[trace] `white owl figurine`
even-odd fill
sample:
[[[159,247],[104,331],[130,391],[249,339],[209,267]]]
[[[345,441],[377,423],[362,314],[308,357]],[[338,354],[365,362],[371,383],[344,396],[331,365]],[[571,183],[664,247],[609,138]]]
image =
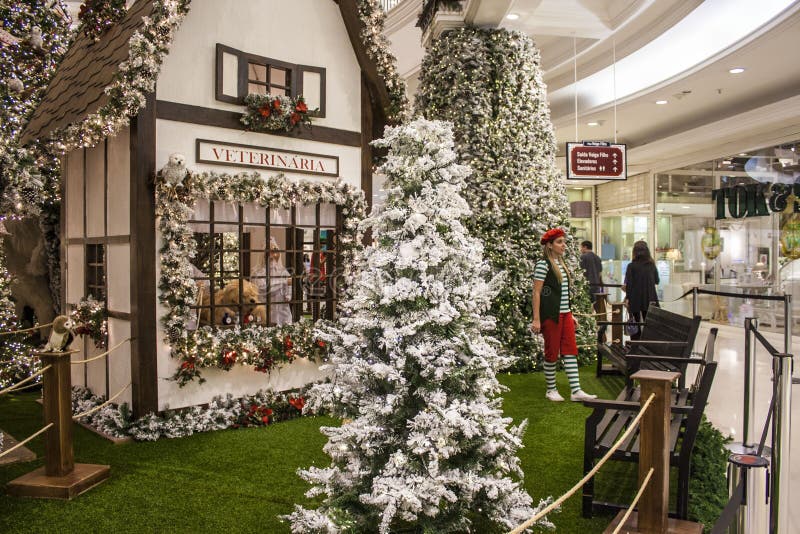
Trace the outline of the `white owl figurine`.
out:
[[[169,157],[168,161],[160,171],[165,182],[175,187],[182,187],[184,179],[188,173],[186,166],[186,157],[182,154],[178,153],[172,153]]]
[[[24,83],[13,75],[5,80],[6,82],[10,93],[21,93],[24,89]]]
[[[29,35],[27,39],[33,49],[38,50],[43,50],[44,45],[43,41],[42,32],[41,28],[37,26],[33,26]]]

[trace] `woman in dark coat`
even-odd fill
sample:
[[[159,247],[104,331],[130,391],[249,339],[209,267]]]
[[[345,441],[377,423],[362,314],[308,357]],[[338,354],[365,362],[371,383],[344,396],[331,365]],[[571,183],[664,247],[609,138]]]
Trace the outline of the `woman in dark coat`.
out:
[[[648,307],[652,301],[658,306],[658,299],[655,286],[660,282],[658,272],[646,242],[638,241],[633,245],[632,260],[627,267],[622,289],[626,294],[625,302],[628,307],[630,316],[641,322],[645,321]],[[630,337],[637,340],[641,334],[641,328],[639,334]]]

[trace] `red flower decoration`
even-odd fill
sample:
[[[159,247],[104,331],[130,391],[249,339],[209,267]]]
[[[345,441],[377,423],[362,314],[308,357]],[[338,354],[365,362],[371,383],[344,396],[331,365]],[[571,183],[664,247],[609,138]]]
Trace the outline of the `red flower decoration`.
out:
[[[286,336],[285,340],[284,338],[284,345],[287,350],[288,350],[292,349],[293,345],[293,343],[290,337],[289,336]]]
[[[281,109],[281,104],[280,100],[276,98],[272,103],[273,108],[277,111]]]
[[[296,125],[299,120],[300,120],[300,116],[298,113],[294,112],[293,112],[290,117],[290,121],[291,125]]]
[[[195,365],[192,361],[188,360],[184,360],[181,365],[181,369],[185,370],[189,370],[194,369]]]
[[[263,118],[265,118],[269,117],[271,113],[271,108],[267,105],[263,105],[258,110],[260,114]]]
[[[326,346],[325,342],[321,340],[317,340],[317,344],[319,347],[324,348]]]
[[[304,398],[302,397],[297,397],[295,398],[289,398],[288,402],[291,406],[300,411],[302,411],[304,406]]]
[[[295,110],[300,113],[304,113],[308,112],[308,108],[304,101],[300,100],[296,105]]]
[[[224,351],[222,360],[225,365],[231,365],[236,362],[237,355],[236,351],[231,350],[229,351]]]

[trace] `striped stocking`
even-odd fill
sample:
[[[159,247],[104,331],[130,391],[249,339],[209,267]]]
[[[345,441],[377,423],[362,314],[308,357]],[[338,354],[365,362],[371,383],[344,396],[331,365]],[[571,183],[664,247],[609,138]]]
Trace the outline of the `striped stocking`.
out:
[[[571,393],[574,394],[581,390],[579,378],[577,359],[575,355],[566,355],[562,357],[569,382]]]
[[[550,362],[544,361],[543,366],[546,383],[547,391],[556,390],[556,362]]]

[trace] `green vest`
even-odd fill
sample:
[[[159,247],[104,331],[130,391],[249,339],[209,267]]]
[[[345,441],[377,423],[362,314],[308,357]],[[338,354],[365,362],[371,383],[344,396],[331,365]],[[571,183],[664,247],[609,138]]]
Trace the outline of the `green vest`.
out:
[[[560,311],[562,284],[558,280],[550,262],[546,261],[547,267],[547,271],[540,296],[540,319],[542,323],[547,319],[552,319],[558,324]],[[568,295],[570,307],[571,310],[571,296]]]

